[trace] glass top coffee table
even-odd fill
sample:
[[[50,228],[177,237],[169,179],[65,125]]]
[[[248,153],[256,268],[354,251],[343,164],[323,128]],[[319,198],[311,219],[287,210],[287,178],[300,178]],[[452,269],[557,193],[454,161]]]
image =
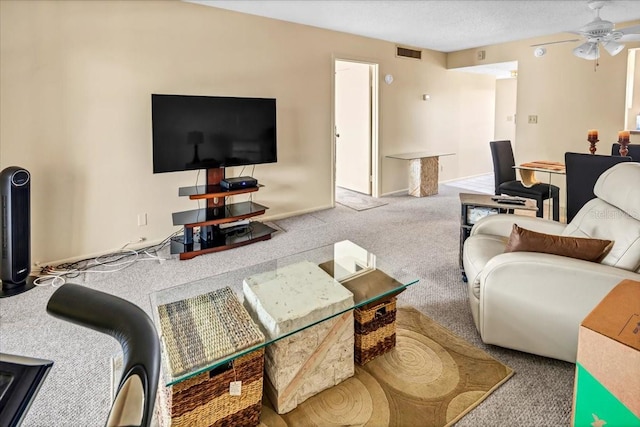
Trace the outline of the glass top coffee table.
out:
[[[393,296],[419,281],[414,274],[401,268],[395,268],[386,264],[377,256],[350,241],[345,240],[337,243],[229,272],[165,289],[151,294],[153,318],[162,340],[162,332],[159,307],[186,300],[228,287],[233,290],[240,303],[244,302],[243,281],[248,278],[255,277],[268,278],[266,286],[278,286],[278,278],[293,265],[312,263],[318,266],[326,273],[330,281],[332,278],[353,293],[353,304],[324,314],[322,318],[275,335],[254,319],[257,326],[264,334],[265,340],[207,362],[179,375],[168,374],[166,348],[163,344],[163,380],[168,387],[199,374],[227,364],[238,357],[256,350],[353,309],[365,306],[383,298]],[[185,313],[173,312],[174,320]]]

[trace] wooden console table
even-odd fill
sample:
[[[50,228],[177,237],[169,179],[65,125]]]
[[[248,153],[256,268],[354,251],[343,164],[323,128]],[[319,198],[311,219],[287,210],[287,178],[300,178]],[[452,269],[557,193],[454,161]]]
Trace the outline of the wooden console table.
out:
[[[404,160],[410,160],[409,175],[409,195],[417,197],[423,197],[438,194],[439,157],[453,155],[456,153],[445,153],[424,152],[419,152],[395,154],[385,156],[389,158]]]

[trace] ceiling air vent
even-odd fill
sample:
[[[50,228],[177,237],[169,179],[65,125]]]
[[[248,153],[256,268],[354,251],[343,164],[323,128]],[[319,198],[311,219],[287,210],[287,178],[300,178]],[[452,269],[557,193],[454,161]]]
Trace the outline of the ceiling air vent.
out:
[[[396,46],[396,56],[398,57],[402,57],[421,60],[421,57],[422,51],[420,50],[412,49],[404,47]]]

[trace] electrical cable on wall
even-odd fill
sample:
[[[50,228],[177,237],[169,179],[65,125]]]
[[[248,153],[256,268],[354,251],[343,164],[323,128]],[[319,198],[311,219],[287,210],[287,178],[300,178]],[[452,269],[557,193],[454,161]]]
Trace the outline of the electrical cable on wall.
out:
[[[123,251],[128,245],[136,242],[127,242],[119,251],[98,256],[94,258],[88,258],[69,263],[65,263],[54,266],[45,266],[41,268],[40,274],[34,281],[35,286],[47,286],[58,287],[66,283],[66,279],[79,277],[82,273],[92,273],[103,274],[116,272],[125,269],[137,261],[162,261],[166,258],[161,258],[158,252],[168,245],[173,237],[180,233],[181,229],[166,238],[160,243],[136,250],[131,249]],[[104,268],[101,270],[96,270],[96,268]]]

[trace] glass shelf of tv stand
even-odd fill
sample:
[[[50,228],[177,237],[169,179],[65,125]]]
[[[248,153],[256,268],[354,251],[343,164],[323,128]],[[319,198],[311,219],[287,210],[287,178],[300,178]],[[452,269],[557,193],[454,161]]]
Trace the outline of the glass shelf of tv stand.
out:
[[[173,377],[170,375],[163,347],[162,351],[163,375],[162,381],[168,386],[176,384],[204,372],[226,368],[230,362],[238,357],[266,346],[350,310],[367,305],[384,297],[398,294],[409,286],[418,282],[417,276],[403,267],[392,266],[372,253],[350,241],[346,240],[337,243],[302,252],[254,265],[247,266],[221,274],[182,284],[155,292],[150,295],[154,322],[162,341],[162,336],[158,312],[158,306],[199,296],[227,286],[233,290],[241,303],[245,301],[242,288],[244,278],[266,273],[271,274],[273,279],[277,278],[281,269],[292,264],[304,262],[311,262],[319,266],[330,276],[339,282],[354,294],[354,302],[352,306],[338,310],[317,321],[302,326],[278,336],[270,337],[265,328],[256,321],[257,326],[261,329],[265,337],[265,342],[240,350],[218,359],[208,361],[201,366],[185,374]],[[274,281],[269,281],[269,286],[276,286]],[[241,264],[246,264],[253,260],[245,260]]]
[[[259,184],[253,187],[247,187],[235,190],[228,190],[222,187],[218,184],[214,185],[204,185],[185,187],[179,187],[179,196],[188,196],[191,200],[202,199],[207,199],[221,197],[225,197],[235,195],[244,194],[257,191],[265,185]]]
[[[212,225],[230,222],[241,219],[250,218],[264,214],[268,208],[260,204],[250,201],[245,201],[237,203],[227,204],[223,206],[215,207],[209,207],[173,213],[172,218],[173,225],[183,225],[187,226],[204,225]]]

